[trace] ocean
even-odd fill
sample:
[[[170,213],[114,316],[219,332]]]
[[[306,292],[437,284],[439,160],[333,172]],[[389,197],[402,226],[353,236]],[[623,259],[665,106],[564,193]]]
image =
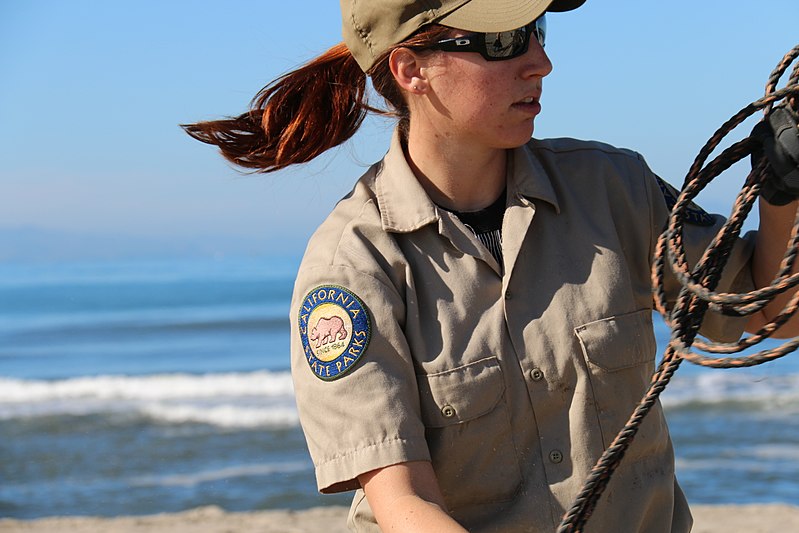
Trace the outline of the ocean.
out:
[[[54,515],[132,515],[179,511],[204,505],[217,505],[230,511],[282,508],[299,509],[328,504],[347,505],[350,495],[321,496],[316,493],[313,471],[298,421],[289,372],[289,300],[298,259],[223,259],[0,265],[0,517],[33,518]],[[684,363],[662,397],[676,449],[678,476],[691,503],[749,503],[780,502],[799,504],[799,354],[753,369],[709,370]],[[659,322],[655,329],[662,352],[669,331]]]

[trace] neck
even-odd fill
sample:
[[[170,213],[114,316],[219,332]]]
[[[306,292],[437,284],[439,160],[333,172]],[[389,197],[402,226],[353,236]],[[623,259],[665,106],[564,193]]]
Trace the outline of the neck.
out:
[[[495,201],[505,188],[507,150],[499,148],[474,147],[460,141],[437,134],[427,135],[411,127],[405,149],[406,159],[426,192],[435,203],[447,209],[458,211],[475,211],[489,206]]]

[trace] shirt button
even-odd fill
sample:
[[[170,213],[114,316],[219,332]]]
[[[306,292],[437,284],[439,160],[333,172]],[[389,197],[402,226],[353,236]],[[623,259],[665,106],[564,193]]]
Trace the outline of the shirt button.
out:
[[[557,450],[552,450],[549,455],[549,458],[552,463],[558,464],[562,462],[563,460],[563,455],[561,451]]]
[[[530,376],[533,381],[539,381],[543,379],[544,377],[544,372],[537,368],[530,371]]]
[[[505,300],[511,300],[512,298],[512,294],[509,290],[505,292],[504,296]]]
[[[455,416],[456,415],[456,411],[453,407],[449,405],[446,405],[442,407],[441,412],[443,416],[447,418],[451,418]]]

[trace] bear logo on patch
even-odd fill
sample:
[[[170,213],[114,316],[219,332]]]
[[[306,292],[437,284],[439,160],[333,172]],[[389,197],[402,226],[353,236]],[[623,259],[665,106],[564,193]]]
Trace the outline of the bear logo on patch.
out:
[[[325,344],[338,340],[343,340],[347,338],[348,332],[344,326],[344,322],[339,316],[333,316],[328,318],[323,317],[318,320],[316,326],[311,331],[309,338],[311,340],[316,340],[317,342],[315,347],[318,348]]]
[[[364,353],[370,338],[370,320],[363,303],[354,293],[343,287],[331,285],[324,285],[311,290],[302,300],[299,312],[299,331],[304,354],[312,371],[319,378],[328,381],[338,379],[351,370]]]

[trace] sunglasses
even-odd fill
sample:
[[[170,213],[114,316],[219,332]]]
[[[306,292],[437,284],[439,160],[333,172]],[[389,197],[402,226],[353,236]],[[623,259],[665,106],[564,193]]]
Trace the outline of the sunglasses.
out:
[[[546,23],[545,14],[525,26],[510,31],[468,34],[464,36],[442,40],[427,46],[428,49],[452,52],[476,52],[488,61],[497,61],[513,59],[525,53],[528,49],[531,36],[533,34],[541,47],[545,47]]]

